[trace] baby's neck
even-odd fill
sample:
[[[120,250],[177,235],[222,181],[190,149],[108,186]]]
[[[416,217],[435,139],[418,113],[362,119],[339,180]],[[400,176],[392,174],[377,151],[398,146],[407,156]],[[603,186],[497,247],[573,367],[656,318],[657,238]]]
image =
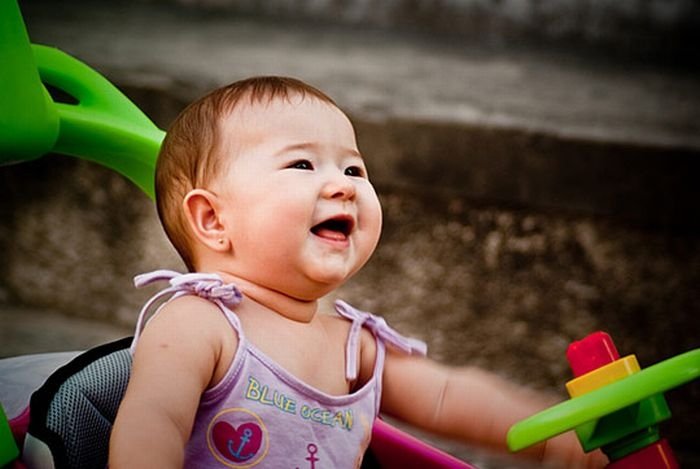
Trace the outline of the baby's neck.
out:
[[[258,306],[282,316],[290,320],[303,323],[308,323],[312,321],[316,314],[318,307],[318,300],[301,300],[264,287],[226,273],[220,273],[225,282],[234,284],[243,293],[244,297],[254,302]],[[241,307],[255,307],[249,302],[244,302]]]

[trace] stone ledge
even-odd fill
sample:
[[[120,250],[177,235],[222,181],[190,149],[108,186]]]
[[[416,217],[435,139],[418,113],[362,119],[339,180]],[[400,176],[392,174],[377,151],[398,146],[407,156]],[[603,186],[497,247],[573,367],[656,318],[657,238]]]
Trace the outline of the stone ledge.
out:
[[[23,5],[30,35],[34,41],[57,46],[97,68],[128,93],[162,127],[166,127],[179,109],[206,90],[245,76],[270,73],[296,75],[328,91],[353,118],[376,185],[412,191],[453,193],[484,203],[614,217],[631,223],[667,229],[696,231],[700,223],[695,177],[700,161],[700,83],[692,72],[636,63],[618,63],[606,57],[589,57],[542,50],[494,50],[473,45],[442,43],[384,31],[291,24],[223,15],[214,16],[162,5],[118,4],[109,9],[90,3],[68,3],[58,10],[33,2]]]

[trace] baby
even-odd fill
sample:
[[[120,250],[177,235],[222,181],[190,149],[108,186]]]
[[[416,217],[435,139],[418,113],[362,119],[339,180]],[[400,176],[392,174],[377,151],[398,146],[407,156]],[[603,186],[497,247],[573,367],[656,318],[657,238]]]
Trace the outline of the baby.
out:
[[[163,270],[137,277],[137,286],[168,279],[170,285],[143,307],[134,339],[132,377],[117,416],[110,443],[110,468],[196,467],[303,467],[311,453],[318,468],[358,467],[370,441],[372,423],[380,411],[430,431],[467,442],[505,450],[505,433],[513,423],[546,407],[551,401],[475,369],[452,369],[425,359],[425,344],[402,336],[387,326],[382,319],[337,301],[335,315],[318,312],[320,298],[342,285],[366,263],[379,241],[382,219],[380,203],[370,181],[350,120],[326,94],[296,79],[259,76],[220,88],[189,106],[172,125],[163,144],[156,169],[157,208],[166,233],[189,269],[188,275]],[[606,460],[601,454],[584,455],[574,438],[564,436],[529,451],[530,456],[568,466],[602,467]],[[170,297],[144,327],[147,315],[158,300]]]

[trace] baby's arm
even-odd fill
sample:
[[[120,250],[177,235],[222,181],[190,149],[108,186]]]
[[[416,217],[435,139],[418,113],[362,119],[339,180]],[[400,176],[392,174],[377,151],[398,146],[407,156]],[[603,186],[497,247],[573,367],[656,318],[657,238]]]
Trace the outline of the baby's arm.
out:
[[[127,468],[131,469],[161,467],[166,468],[182,467],[185,445],[189,439],[200,396],[213,379],[221,351],[222,331],[230,330],[221,312],[211,303],[193,296],[186,296],[170,302],[148,325],[139,340],[134,359],[132,373],[125,397],[119,409],[110,441],[109,466],[114,469]]]
[[[475,368],[449,368],[423,358],[388,353],[384,373],[384,389],[382,399],[382,411],[434,433],[506,452],[506,435],[509,428],[515,423],[555,403],[554,399],[516,385],[494,375]],[[542,462],[551,462],[568,467],[604,467],[607,459],[600,453],[584,454],[573,434],[569,433],[530,449],[524,453]]]

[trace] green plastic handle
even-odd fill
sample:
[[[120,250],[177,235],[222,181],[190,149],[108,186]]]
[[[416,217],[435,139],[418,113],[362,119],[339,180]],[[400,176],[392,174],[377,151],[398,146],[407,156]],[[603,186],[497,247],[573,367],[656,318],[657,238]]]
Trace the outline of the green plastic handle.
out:
[[[54,48],[30,44],[16,0],[1,0],[0,5],[0,100],[0,164],[31,160],[52,152],[74,156],[93,161],[117,171],[132,181],[148,195],[154,197],[153,176],[158,152],[165,134],[123,94],[100,74],[78,60]],[[50,85],[75,98],[77,104],[55,103],[43,85]]]
[[[644,369],[621,380],[580,396],[561,403],[523,420],[512,426],[507,435],[507,443],[510,451],[518,451],[575,428],[587,422],[598,419],[649,397],[679,386],[700,377],[700,349],[695,349]]]
[[[0,163],[17,162],[38,158],[52,149],[58,137],[59,129],[59,117],[51,98],[41,83],[25,27],[16,0],[1,0],[0,5]]]
[[[42,81],[67,93],[78,100],[78,104],[55,103],[60,121],[60,133],[52,151],[94,161],[119,172],[131,180],[150,197],[154,197],[153,179],[158,152],[165,133],[151,122],[133,103],[106,79],[85,64],[55,48],[32,45]]]

